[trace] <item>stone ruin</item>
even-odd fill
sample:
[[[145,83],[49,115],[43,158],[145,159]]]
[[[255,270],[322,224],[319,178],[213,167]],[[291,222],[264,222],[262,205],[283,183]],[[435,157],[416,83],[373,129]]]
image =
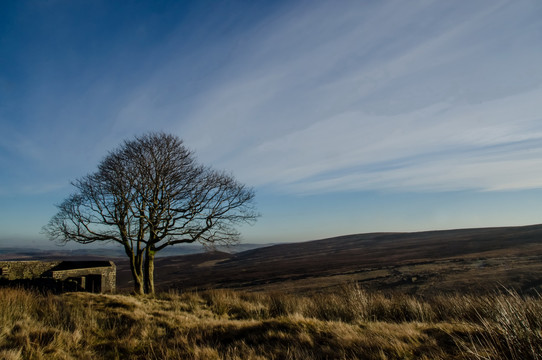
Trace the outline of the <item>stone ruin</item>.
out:
[[[41,291],[46,291],[58,293],[73,291],[83,291],[97,293],[111,293],[115,292],[116,286],[116,265],[111,261],[0,261],[0,286],[17,286],[27,288],[35,288]]]

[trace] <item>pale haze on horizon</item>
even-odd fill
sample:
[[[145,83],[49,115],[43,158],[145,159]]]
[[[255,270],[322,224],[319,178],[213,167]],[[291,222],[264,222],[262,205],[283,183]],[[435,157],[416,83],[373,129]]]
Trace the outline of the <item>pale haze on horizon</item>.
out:
[[[0,246],[52,246],[39,231],[56,211],[56,207],[72,190],[69,182],[94,170],[101,159],[123,141],[153,130],[177,134],[203,163],[232,173],[238,180],[255,188],[257,207],[262,216],[254,226],[241,228],[244,242],[303,241],[353,233],[525,225],[542,222],[542,2],[533,0],[429,1],[147,1],[130,2],[49,0],[0,3]]]

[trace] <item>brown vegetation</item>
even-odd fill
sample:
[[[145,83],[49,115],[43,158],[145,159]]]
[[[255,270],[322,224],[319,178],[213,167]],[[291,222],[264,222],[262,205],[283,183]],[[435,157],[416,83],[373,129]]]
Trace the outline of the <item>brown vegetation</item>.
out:
[[[411,233],[380,233],[352,235],[303,243],[283,244],[233,254],[213,253],[157,258],[157,286],[161,291],[227,288],[249,291],[277,291],[295,294],[325,290],[334,292],[336,287],[349,282],[358,282],[366,289],[377,291],[396,291],[424,296],[446,293],[489,294],[501,286],[523,293],[535,294],[542,291],[542,224],[533,226],[452,230]],[[118,262],[118,288],[131,289],[129,270],[125,263]]]
[[[542,297],[522,297],[512,292],[490,296],[455,295],[421,298],[400,294],[392,295],[365,291],[356,284],[351,284],[334,293],[305,296],[297,296],[278,293],[251,293],[223,290],[212,290],[203,292],[163,293],[155,298],[81,293],[59,295],[40,295],[24,290],[0,289],[0,358],[9,359],[290,359],[539,359],[542,352]]]

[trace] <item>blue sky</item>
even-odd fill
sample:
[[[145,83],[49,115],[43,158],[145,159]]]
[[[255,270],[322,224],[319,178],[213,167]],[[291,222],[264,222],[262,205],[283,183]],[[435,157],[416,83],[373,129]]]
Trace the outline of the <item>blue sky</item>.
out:
[[[123,140],[148,131],[165,131],[179,135],[203,163],[232,172],[240,181],[256,188],[258,209],[263,214],[256,225],[241,229],[246,242],[300,241],[352,233],[534,224],[542,221],[542,2],[534,0],[412,1],[89,1],[54,0],[48,1],[5,1],[0,4],[0,218],[0,245],[48,246],[39,230],[56,211],[55,205],[71,192],[70,181],[95,170],[99,161]]]

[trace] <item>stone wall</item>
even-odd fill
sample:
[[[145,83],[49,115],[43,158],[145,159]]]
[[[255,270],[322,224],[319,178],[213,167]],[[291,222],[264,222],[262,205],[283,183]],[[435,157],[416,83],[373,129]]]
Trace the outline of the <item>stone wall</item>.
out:
[[[0,277],[7,280],[28,279],[34,279],[42,277],[44,273],[61,263],[61,261],[46,262],[38,261],[0,261]]]
[[[76,279],[80,282],[82,288],[91,291],[87,286],[92,275],[97,275],[101,277],[100,282],[100,292],[108,292],[106,293],[114,292],[116,288],[116,267],[113,262],[110,262],[110,267],[99,267],[75,269],[52,271],[51,274],[52,278],[59,280]]]
[[[46,288],[52,284],[56,287],[58,291],[80,291],[103,292],[111,293],[115,291],[116,287],[116,267],[114,263],[110,261],[92,262],[48,261],[50,262],[34,261],[0,261],[0,282],[3,284],[13,283],[15,285],[40,285],[40,288]]]

